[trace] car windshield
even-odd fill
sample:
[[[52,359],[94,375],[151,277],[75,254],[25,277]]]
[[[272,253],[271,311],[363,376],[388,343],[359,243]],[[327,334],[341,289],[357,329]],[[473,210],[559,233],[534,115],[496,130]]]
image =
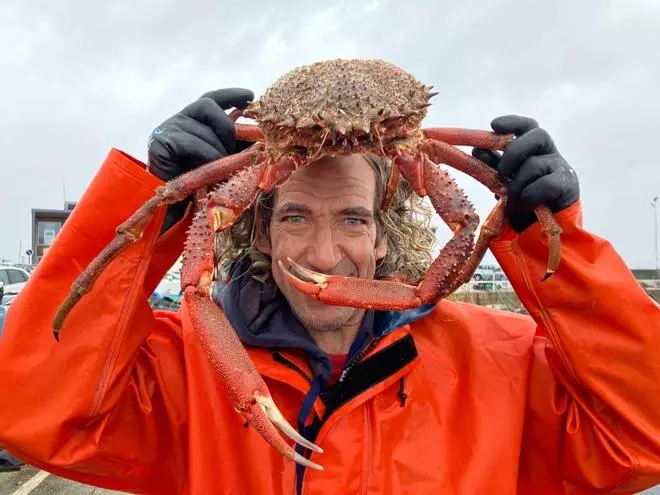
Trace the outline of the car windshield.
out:
[[[32,265],[28,265],[19,263],[17,264],[13,264],[12,266],[23,269],[24,270],[29,273],[32,272],[34,267]]]
[[[27,277],[22,271],[14,269],[8,269],[7,272],[10,284],[23,283],[27,281]]]

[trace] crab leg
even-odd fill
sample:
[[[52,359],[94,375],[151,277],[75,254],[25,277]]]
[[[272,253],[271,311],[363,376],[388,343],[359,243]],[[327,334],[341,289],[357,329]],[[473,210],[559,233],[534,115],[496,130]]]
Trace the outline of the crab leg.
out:
[[[491,241],[500,234],[504,226],[505,216],[505,198],[502,196],[481,227],[477,240],[468,258],[460,265],[456,275],[447,285],[443,286],[438,297],[445,297],[453,292],[464,283],[469,281],[482,259]],[[445,175],[443,182],[451,183],[450,187],[445,187],[445,193],[440,194],[442,198],[447,194],[455,200],[460,201],[458,207],[450,208],[433,200],[431,195],[432,202],[437,212],[454,233],[462,226],[456,223],[452,218],[458,210],[466,215],[476,215],[472,205],[468,203],[464,194],[446,172],[441,170],[437,172]],[[503,186],[499,181],[497,174],[489,167],[480,162],[476,164],[484,176],[493,175],[489,182],[491,189],[500,190]],[[407,172],[406,176],[416,181],[420,173],[415,161],[398,160],[398,165]],[[437,166],[425,157],[424,170]],[[418,192],[425,186],[411,186]],[[440,183],[435,186],[443,187],[445,183]],[[426,171],[425,176],[431,175]],[[479,223],[478,216],[475,223]]]
[[[240,141],[251,142],[263,141],[264,139],[263,133],[260,128],[256,125],[246,124],[235,124],[236,139]]]
[[[502,197],[506,196],[507,192],[507,179],[502,177],[493,169],[479,160],[467,154],[461,150],[445,142],[433,140],[428,140],[420,144],[420,151],[426,154],[432,162],[440,164],[445,164],[474,178],[484,185],[492,192]]]
[[[423,129],[422,132],[426,139],[438,140],[445,143],[457,146],[471,146],[493,150],[500,150],[507,146],[512,141],[514,136],[511,134],[502,135],[487,131],[459,128],[441,127],[443,128],[431,128]],[[392,167],[390,177],[387,185],[385,197],[381,206],[382,210],[387,210],[390,205],[399,181],[399,172],[397,167]],[[417,192],[422,196],[427,195],[420,176],[417,179],[421,189]]]
[[[232,155],[207,164],[183,175],[158,188],[155,195],[143,205],[127,220],[117,228],[117,236],[97,256],[78,277],[72,286],[71,292],[67,298],[60,306],[54,319],[53,326],[54,337],[59,340],[59,332],[68,314],[80,299],[91,290],[103,270],[123,251],[129,246],[141,238],[144,228],[160,205],[176,203],[183,200],[197,190],[211,184],[222,181],[239,170],[263,160],[266,156],[261,152],[256,150],[248,152]]]
[[[511,143],[514,137],[512,134],[497,134],[489,131],[470,129],[444,127],[446,128],[431,128],[423,129],[422,131],[427,139],[444,142],[450,145],[459,146],[468,146],[494,150],[501,150]]]
[[[227,318],[217,304],[210,299],[213,271],[215,267],[213,249],[215,232],[228,228],[253,201],[257,194],[261,171],[255,166],[240,173],[217,189],[208,199],[198,200],[196,213],[192,223],[183,256],[182,273],[182,284],[184,291],[184,300],[193,330],[236,411],[275,449],[284,456],[302,465],[319,470],[323,468],[297,453],[278,433],[275,426],[294,441],[315,452],[323,452],[320,448],[300,435],[285,419],[275,404],[265,383],[255,368]],[[245,188],[251,188],[251,192],[238,197],[237,191],[245,192]],[[218,208],[223,212],[218,215]]]
[[[499,235],[503,228],[505,220],[506,203],[504,198],[500,198],[497,204],[480,228],[480,232],[472,252],[469,257],[461,266],[457,276],[451,282],[448,286],[443,289],[443,293],[441,297],[451,294],[463,284],[469,281],[480,263],[491,241]]]
[[[548,238],[549,248],[549,257],[546,272],[541,280],[544,281],[553,275],[559,265],[561,256],[561,242],[560,238],[562,230],[555,219],[551,210],[546,206],[542,206],[535,209],[534,211],[541,227],[542,233]]]
[[[386,191],[381,207],[382,210],[387,210],[390,206],[399,183],[400,176],[400,172],[397,166],[393,166],[391,169],[390,176],[386,187]]]
[[[507,186],[503,179],[490,167],[449,144],[429,139],[420,145],[420,155],[414,156],[402,154],[395,158],[396,165],[414,190],[421,196],[428,195],[438,213],[454,232],[454,236],[444,247],[425,275],[419,287],[392,281],[366,280],[321,274],[304,268],[289,259],[289,269],[280,261],[280,267],[293,285],[302,292],[318,300],[328,304],[374,309],[407,309],[434,302],[449,294],[470,277],[483,256],[489,244],[501,231],[504,225],[504,208]],[[429,160],[423,158],[427,153],[431,160],[444,163],[468,174],[480,181],[501,198],[481,230],[475,248],[471,249],[479,219],[462,192],[452,180]],[[550,254],[547,272],[543,280],[547,279],[556,269],[559,259],[559,229],[553,217],[545,212],[546,206],[535,210],[545,232],[550,238]],[[473,131],[469,131],[454,140],[461,145],[476,145],[485,147],[494,135],[490,133],[477,133],[475,139],[470,140]],[[506,145],[506,141],[500,142],[490,141],[491,149]]]
[[[430,139],[420,145],[420,150],[428,154],[429,158],[437,163],[444,163],[473,177],[486,186],[494,193],[503,198],[506,197],[507,191],[506,185],[500,176],[491,168],[477,159],[446,143]],[[548,237],[549,247],[549,254],[547,268],[542,280],[548,279],[556,270],[560,261],[560,239],[561,229],[554,218],[553,214],[547,206],[543,205],[534,210],[542,229],[543,234]],[[475,146],[477,140],[465,143]]]

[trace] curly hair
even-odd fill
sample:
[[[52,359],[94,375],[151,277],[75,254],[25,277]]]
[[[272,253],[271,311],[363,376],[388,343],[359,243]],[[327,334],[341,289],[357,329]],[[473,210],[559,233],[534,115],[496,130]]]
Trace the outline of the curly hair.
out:
[[[364,158],[371,166],[376,176],[375,217],[377,230],[376,243],[380,242],[383,234],[387,234],[388,249],[385,257],[377,263],[374,279],[398,280],[416,284],[421,280],[432,259],[431,253],[437,238],[431,228],[432,209],[410,188],[405,179],[401,178],[389,208],[384,211],[380,208],[386,193],[388,181],[392,164],[390,160],[371,154],[363,154]],[[218,271],[226,274],[233,263],[248,258],[250,262],[250,275],[259,280],[265,281],[271,277],[271,258],[260,252],[255,245],[258,227],[269,236],[269,226],[273,208],[274,196],[272,192],[260,195],[250,208],[246,210],[231,228],[219,233],[216,237],[215,256],[219,262]]]

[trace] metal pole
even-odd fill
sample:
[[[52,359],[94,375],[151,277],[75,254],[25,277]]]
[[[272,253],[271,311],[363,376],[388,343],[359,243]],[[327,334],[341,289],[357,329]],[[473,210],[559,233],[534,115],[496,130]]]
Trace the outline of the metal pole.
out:
[[[654,208],[654,236],[655,258],[655,263],[656,277],[660,279],[660,262],[658,244],[658,212],[657,203],[658,205],[659,196],[655,196],[651,203]]]

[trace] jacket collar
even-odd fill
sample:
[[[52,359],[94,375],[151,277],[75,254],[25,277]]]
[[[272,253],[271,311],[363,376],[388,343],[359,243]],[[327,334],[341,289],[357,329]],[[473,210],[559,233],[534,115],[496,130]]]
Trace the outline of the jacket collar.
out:
[[[329,358],[325,352],[318,348],[308,332],[296,318],[285,298],[271,278],[265,282],[257,281],[250,272],[248,260],[243,260],[232,267],[229,283],[222,289],[217,300],[222,308],[243,344],[249,347],[266,348],[272,351],[279,350],[286,351],[288,356],[295,355],[295,359],[308,363],[305,367],[313,378],[320,376],[326,382],[332,372]],[[429,313],[433,309],[433,305],[427,305],[420,308],[404,311],[367,311],[358,335],[350,351],[347,364],[359,357],[367,345],[373,346],[375,341],[382,339],[397,329],[406,326]]]

